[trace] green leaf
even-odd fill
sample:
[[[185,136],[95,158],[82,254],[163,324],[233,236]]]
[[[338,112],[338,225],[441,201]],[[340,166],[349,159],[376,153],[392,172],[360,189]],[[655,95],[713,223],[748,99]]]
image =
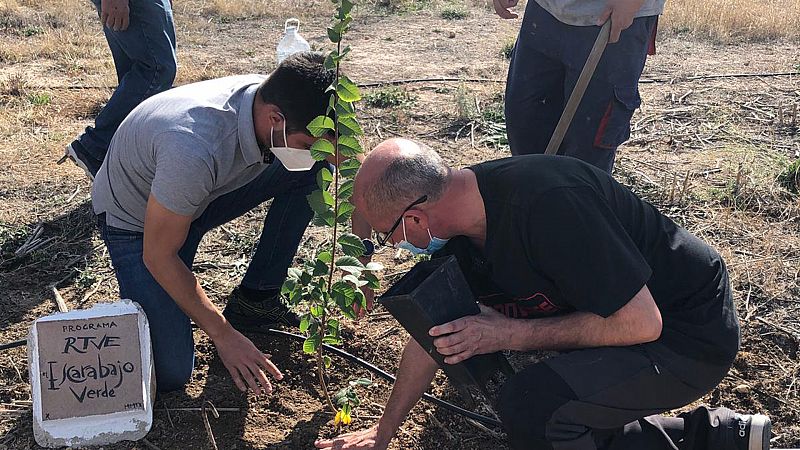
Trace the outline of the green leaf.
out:
[[[340,99],[337,103],[336,101],[335,109],[336,115],[341,118],[344,117],[355,117],[355,109],[352,103],[344,101]]]
[[[338,241],[341,246],[343,251],[345,255],[357,257],[361,257],[366,250],[361,238],[353,234],[347,233],[348,234],[343,234],[339,237]]]
[[[338,281],[332,285],[332,295],[336,303],[341,306],[343,305],[348,306],[352,304],[355,298],[355,288],[349,284],[343,281]]]
[[[314,354],[319,346],[321,341],[319,334],[314,334],[306,339],[303,344],[303,349],[304,353],[309,354]]]
[[[367,378],[360,378],[353,380],[349,381],[349,385],[354,387],[359,386],[370,386],[373,384],[372,380],[371,380]]]
[[[342,19],[350,13],[354,5],[352,1],[348,0],[342,0],[342,2],[338,12],[338,17],[336,18]]]
[[[289,294],[296,288],[297,284],[296,280],[291,278],[287,278],[284,282],[281,287],[281,295],[286,296]]]
[[[316,277],[317,276],[327,275],[329,270],[329,266],[325,262],[320,260],[321,259],[317,259],[314,263],[314,268],[312,274],[312,275]]]
[[[303,298],[303,288],[302,286],[298,284],[296,288],[289,295],[289,304],[295,305],[299,303]]]
[[[292,267],[287,270],[287,274],[288,278],[297,281],[299,280],[302,274],[302,270],[297,268]]]
[[[319,139],[313,143],[310,149],[311,156],[316,160],[319,161],[323,160],[327,157],[334,154],[335,150],[332,143],[326,139]]]
[[[341,162],[338,168],[341,176],[349,178],[354,176],[357,172],[360,167],[361,162],[354,158]]]
[[[324,312],[324,308],[322,306],[318,305],[311,305],[310,308],[310,312],[312,316],[316,318],[321,317]]]
[[[336,337],[330,336],[325,336],[322,340],[323,344],[335,345],[339,345],[342,343],[341,339]]]
[[[336,32],[340,34],[345,34],[348,29],[352,21],[352,17],[348,15],[344,15],[341,17],[337,17],[338,22],[333,25],[332,29]],[[338,56],[340,60],[344,56]]]
[[[316,137],[320,137],[330,131],[334,131],[334,121],[330,117],[324,116],[318,116],[312,120],[307,127],[312,136]]]
[[[312,278],[310,273],[306,271],[301,271],[299,282],[299,284],[303,285],[307,285],[311,282],[311,278]]]
[[[356,207],[349,202],[344,199],[339,205],[337,219],[337,223],[346,223],[350,219],[355,208]]]
[[[299,330],[304,333],[308,330],[310,323],[310,318],[308,314],[304,314],[301,319],[300,325],[299,326]]]
[[[374,290],[380,288],[380,284],[379,280],[376,275],[371,272],[365,272],[361,274],[363,278],[367,283],[367,287]]]
[[[338,336],[340,332],[340,323],[338,320],[334,319],[329,319],[327,324],[328,328],[328,333],[331,334]]]
[[[327,35],[330,41],[334,43],[339,43],[341,40],[342,36],[341,32],[337,31],[334,27],[330,27],[328,28],[327,29]]]
[[[355,299],[354,303],[358,303],[361,307],[362,308],[366,308],[367,306],[367,301],[365,296],[361,290],[356,290],[355,293]]]
[[[307,200],[310,206],[314,212],[320,215],[330,210],[334,203],[333,196],[327,191],[318,190],[313,192],[307,196]]]
[[[331,358],[327,355],[323,355],[323,362],[326,369],[328,369],[330,368],[332,363]]]
[[[334,51],[331,51],[326,57],[323,65],[325,69],[330,70],[335,70],[338,59],[335,57],[339,55]]]
[[[364,280],[359,279],[359,278],[352,274],[348,274],[343,277],[342,278],[343,281],[350,283],[355,286],[359,288],[367,284],[368,282]]]
[[[333,398],[334,403],[341,407],[342,406],[348,402],[348,393],[351,389],[348,387],[339,390]]]
[[[363,153],[363,149],[358,139],[352,136],[340,136],[337,142],[338,151],[340,152],[340,155],[347,157],[352,157],[358,154]]]
[[[335,264],[338,269],[351,273],[360,274],[364,267],[362,263],[356,258],[352,256],[344,256],[337,258]]]
[[[334,214],[332,209],[330,210],[315,214],[314,218],[311,223],[316,226],[328,226],[332,227],[334,224]]]
[[[335,95],[330,95],[329,98],[329,102],[328,106],[326,110],[326,115],[331,114],[329,113],[336,110],[337,96]],[[327,56],[326,59],[327,61]]]
[[[341,100],[352,103],[360,100],[361,96],[360,92],[356,84],[351,81],[346,75],[340,76],[338,85],[336,89],[336,93]]]
[[[329,265],[332,260],[332,256],[330,252],[328,251],[323,251],[317,255],[317,259],[319,259]]]
[[[339,125],[339,133],[340,137],[349,135],[352,136],[363,135],[363,131],[355,118],[351,117],[343,117],[338,119]]]
[[[320,190],[327,191],[330,184],[333,180],[333,176],[331,172],[327,167],[324,167],[318,171],[316,175],[316,181],[318,186]]]
[[[338,194],[340,200],[347,200],[351,198],[354,184],[354,180],[350,179],[346,179],[339,187]]]
[[[377,262],[370,262],[365,266],[365,270],[370,271],[381,271],[385,268],[384,267],[381,263]]]

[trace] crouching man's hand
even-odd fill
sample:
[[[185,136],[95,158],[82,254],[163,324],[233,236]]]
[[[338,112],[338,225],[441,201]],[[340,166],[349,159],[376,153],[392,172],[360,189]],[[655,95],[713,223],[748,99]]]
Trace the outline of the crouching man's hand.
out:
[[[279,370],[272,362],[269,355],[263,354],[249,339],[230,326],[224,333],[213,339],[221,360],[229,372],[236,386],[244,393],[248,388],[257,394],[268,394],[272,392],[272,387],[265,372],[270,373],[276,380],[281,380],[283,376]]]
[[[509,341],[507,323],[510,319],[491,308],[480,304],[481,314],[465,317],[431,328],[428,333],[434,337],[441,336],[433,341],[438,352],[446,357],[444,361],[449,364],[455,364],[463,361],[475,355],[491,353],[506,349]]]
[[[389,439],[382,439],[379,435],[379,423],[370,428],[363,430],[341,435],[333,439],[325,440],[320,439],[315,442],[316,448],[330,450],[383,450],[387,448]]]

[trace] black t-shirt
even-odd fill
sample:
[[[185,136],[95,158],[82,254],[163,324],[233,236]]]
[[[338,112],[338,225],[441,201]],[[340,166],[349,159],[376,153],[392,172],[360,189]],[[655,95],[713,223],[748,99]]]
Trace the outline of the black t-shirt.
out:
[[[738,323],[732,303],[725,266],[719,254],[621,185],[606,173],[574,158],[530,155],[481,163],[469,168],[474,172],[485,207],[487,225],[485,249],[481,253],[464,237],[453,238],[440,253],[456,255],[474,292],[480,301],[513,318],[532,318],[575,311],[587,311],[607,318],[627,303],[646,283],[661,312],[664,325],[660,341],[684,355],[725,364],[733,360],[739,345]]]

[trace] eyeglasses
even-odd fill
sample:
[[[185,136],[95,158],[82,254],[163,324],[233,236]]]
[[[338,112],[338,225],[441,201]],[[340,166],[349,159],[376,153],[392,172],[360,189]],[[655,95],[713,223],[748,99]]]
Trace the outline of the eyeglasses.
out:
[[[405,213],[415,206],[427,201],[427,195],[423,195],[418,199],[405,208],[398,219],[394,222],[393,226],[386,232],[375,232],[376,237],[376,241],[379,246],[385,246],[386,243],[395,231],[402,221]]]

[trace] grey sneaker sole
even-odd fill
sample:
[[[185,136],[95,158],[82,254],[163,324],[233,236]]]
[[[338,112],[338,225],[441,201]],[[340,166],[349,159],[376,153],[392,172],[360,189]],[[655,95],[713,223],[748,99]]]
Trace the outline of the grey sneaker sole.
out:
[[[749,450],[770,450],[771,428],[771,421],[769,417],[761,414],[755,414],[751,416],[750,427],[750,433],[748,447]]]
[[[63,157],[56,163],[61,164],[68,159],[75,163],[79,168],[83,170],[86,175],[93,183],[94,177],[91,172],[82,160],[78,156],[71,144],[68,144],[65,149],[65,153]]]

